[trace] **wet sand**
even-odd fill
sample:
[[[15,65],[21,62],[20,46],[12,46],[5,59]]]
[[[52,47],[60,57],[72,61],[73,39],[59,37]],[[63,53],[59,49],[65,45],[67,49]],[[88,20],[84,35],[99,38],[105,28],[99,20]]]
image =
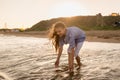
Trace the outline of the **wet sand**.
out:
[[[116,43],[120,43],[120,30],[109,30],[107,31],[85,31],[86,35],[86,41],[95,42],[103,42]],[[45,38],[49,37],[48,36],[48,32],[46,31],[31,31],[29,32],[0,32],[0,34],[9,35],[21,36],[30,37]]]
[[[75,73],[73,77],[69,76],[68,73],[68,56],[66,52],[68,45],[65,45],[64,48],[63,53],[60,60],[60,69],[58,72],[54,72],[57,70],[54,67],[54,63],[56,59],[57,55],[54,50],[53,47],[47,38],[27,37],[16,36],[12,36],[0,35],[0,46],[1,44],[0,51],[0,72],[2,73],[0,76],[5,76],[12,80],[120,80],[120,43],[110,43],[94,42],[90,42],[86,41],[83,46],[80,52],[81,61],[83,65],[80,72],[75,69]],[[74,65],[76,69],[76,61]],[[1,79],[2,80],[2,77],[0,77]]]

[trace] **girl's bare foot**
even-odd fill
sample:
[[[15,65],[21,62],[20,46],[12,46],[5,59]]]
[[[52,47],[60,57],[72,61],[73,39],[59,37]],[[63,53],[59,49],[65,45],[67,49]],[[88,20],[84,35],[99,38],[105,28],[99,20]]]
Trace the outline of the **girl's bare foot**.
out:
[[[69,74],[71,76],[75,75],[74,74],[74,71],[70,71]]]
[[[69,68],[69,75],[72,76],[74,75],[74,72],[73,68]]]
[[[80,57],[78,56],[77,55],[76,59],[78,66],[77,70],[80,70],[82,65],[81,60],[80,62]]]

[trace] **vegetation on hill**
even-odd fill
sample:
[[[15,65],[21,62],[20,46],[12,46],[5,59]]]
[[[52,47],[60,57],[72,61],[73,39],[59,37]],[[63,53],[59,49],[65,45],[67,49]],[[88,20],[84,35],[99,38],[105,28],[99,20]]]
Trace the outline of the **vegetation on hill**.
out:
[[[41,31],[48,30],[50,26],[51,28],[52,24],[58,21],[62,21],[66,23],[65,24],[69,27],[70,26],[75,26],[79,27],[84,30],[120,30],[120,26],[116,26],[115,23],[116,22],[120,22],[120,16],[103,16],[100,14],[99,14],[95,16],[82,16],[68,17],[55,18],[48,20],[44,20],[37,23],[30,28],[25,31]]]

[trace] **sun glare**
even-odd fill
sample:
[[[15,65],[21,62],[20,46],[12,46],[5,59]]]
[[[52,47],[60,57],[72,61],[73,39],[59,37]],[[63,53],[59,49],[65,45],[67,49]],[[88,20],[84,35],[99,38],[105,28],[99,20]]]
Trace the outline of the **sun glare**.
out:
[[[88,12],[85,11],[85,7],[84,9],[83,6],[78,3],[70,2],[63,2],[65,3],[60,3],[54,6],[52,12],[51,10],[51,15],[49,16],[54,17],[68,17],[80,15],[84,15]]]

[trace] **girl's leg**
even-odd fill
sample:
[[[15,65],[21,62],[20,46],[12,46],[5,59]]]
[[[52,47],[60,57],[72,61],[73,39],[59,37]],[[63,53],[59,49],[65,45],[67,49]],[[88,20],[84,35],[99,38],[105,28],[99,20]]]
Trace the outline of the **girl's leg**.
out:
[[[73,72],[74,68],[73,66],[74,62],[74,53],[72,52],[73,53],[68,53],[68,58],[69,70],[71,72]]]
[[[80,42],[78,43],[77,44],[75,50],[75,58],[77,63],[79,67],[76,69],[80,69],[82,64],[81,65],[80,58],[78,55],[80,50],[81,49],[84,42]]]
[[[80,62],[80,57],[79,56],[75,56],[77,57],[75,58],[77,63],[79,67],[76,69],[80,69],[82,65],[81,60]]]

